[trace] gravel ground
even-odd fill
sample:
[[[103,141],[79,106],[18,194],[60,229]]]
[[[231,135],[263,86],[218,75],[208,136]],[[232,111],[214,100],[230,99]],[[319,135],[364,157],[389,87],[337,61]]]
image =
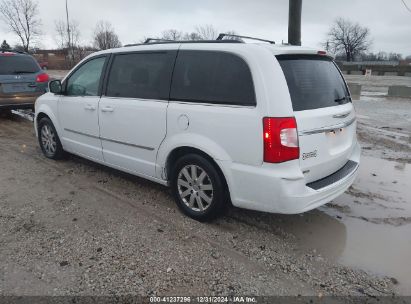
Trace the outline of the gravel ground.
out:
[[[387,277],[377,277],[329,260],[315,249],[300,246],[291,226],[320,217],[335,225],[340,225],[337,219],[320,211],[313,211],[308,217],[271,215],[232,209],[227,216],[210,224],[203,224],[190,220],[179,213],[167,189],[147,181],[105,168],[73,156],[64,161],[56,162],[44,158],[38,148],[31,123],[14,115],[0,119],[0,162],[2,166],[0,173],[0,295],[121,295],[128,294],[151,295],[155,294],[168,295],[184,294],[199,295],[243,294],[254,295],[387,295],[395,293],[393,281]]]

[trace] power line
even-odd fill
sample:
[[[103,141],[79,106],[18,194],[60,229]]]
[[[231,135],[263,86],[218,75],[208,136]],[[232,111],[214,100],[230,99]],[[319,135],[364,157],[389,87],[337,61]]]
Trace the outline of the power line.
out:
[[[409,12],[411,13],[411,8],[406,4],[405,0],[401,0],[404,5]]]

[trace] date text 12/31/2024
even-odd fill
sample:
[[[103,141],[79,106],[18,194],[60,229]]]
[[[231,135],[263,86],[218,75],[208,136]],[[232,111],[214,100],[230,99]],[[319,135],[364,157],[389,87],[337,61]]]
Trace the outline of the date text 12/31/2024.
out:
[[[237,296],[227,297],[223,296],[219,297],[210,296],[188,297],[177,297],[179,296],[173,297],[154,297],[149,298],[150,303],[257,303],[256,297],[241,296]]]

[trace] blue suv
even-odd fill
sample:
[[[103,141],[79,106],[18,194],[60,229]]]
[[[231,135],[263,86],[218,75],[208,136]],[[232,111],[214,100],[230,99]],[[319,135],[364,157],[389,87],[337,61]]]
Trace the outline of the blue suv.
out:
[[[0,49],[0,111],[4,110],[27,109],[34,108],[34,104],[36,99],[47,91],[49,78],[48,74],[44,73],[37,61],[33,57],[26,53],[7,49]]]

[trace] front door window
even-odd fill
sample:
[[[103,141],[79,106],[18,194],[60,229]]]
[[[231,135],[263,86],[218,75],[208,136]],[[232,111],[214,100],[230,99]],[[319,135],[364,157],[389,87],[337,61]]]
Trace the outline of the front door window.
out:
[[[106,58],[104,57],[101,57],[91,60],[83,65],[76,71],[70,77],[67,83],[66,96],[99,96],[99,91],[100,81],[102,73]]]

